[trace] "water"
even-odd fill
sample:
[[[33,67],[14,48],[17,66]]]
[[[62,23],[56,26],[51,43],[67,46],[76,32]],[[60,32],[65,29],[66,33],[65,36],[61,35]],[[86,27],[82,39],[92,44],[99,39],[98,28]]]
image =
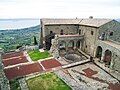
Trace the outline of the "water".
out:
[[[0,30],[13,29],[18,29],[30,27],[35,26],[40,24],[40,19],[0,19]]]

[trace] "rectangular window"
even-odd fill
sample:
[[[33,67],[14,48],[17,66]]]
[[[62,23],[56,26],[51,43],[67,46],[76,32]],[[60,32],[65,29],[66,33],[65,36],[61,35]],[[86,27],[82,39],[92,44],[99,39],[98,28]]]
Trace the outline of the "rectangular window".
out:
[[[91,31],[91,35],[95,34],[93,33],[95,32]]]

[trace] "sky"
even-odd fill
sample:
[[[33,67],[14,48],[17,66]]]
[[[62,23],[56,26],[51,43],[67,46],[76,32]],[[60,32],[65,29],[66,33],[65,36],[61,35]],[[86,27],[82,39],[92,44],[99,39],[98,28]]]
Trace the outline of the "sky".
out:
[[[89,16],[93,16],[93,18],[108,18],[115,19],[120,18],[120,0],[0,0],[0,19],[13,19],[20,18],[33,18],[37,19],[44,18],[78,18],[88,18]],[[0,27],[0,28],[4,27],[2,26],[10,28],[11,26],[12,25],[3,26],[5,25],[1,26]],[[40,22],[38,20],[36,24]],[[2,23],[1,21],[0,24]],[[14,24],[13,27],[15,26]],[[35,24],[34,22],[33,24]],[[28,26],[30,26],[29,24]]]
[[[92,16],[96,18],[120,18],[120,0],[0,0],[0,18],[77,18],[75,17],[82,18],[89,18],[87,17]]]

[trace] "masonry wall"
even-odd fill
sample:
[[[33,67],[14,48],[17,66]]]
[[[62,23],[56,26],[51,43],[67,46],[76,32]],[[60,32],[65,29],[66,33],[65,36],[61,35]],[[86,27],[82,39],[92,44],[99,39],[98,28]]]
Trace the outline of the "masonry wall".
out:
[[[100,59],[103,59],[105,54],[105,53],[106,50],[110,50],[112,53],[112,58],[110,66],[110,68],[118,71],[119,73],[120,71],[120,48],[117,48],[112,46],[105,43],[107,41],[103,41],[99,40],[97,42],[96,50],[98,46],[101,46],[102,48],[102,58]]]
[[[60,34],[60,31],[63,30],[63,33],[66,34],[77,34],[78,32],[78,25],[45,25],[44,28],[45,33],[44,31],[45,35],[45,36],[51,33],[49,32],[52,31],[57,34]]]
[[[99,28],[99,37],[104,31],[105,33],[105,39],[110,40],[114,40],[112,41],[119,42],[120,44],[120,23],[114,20],[112,20],[112,21],[104,25]],[[112,31],[113,33],[113,34],[111,37],[110,34]]]
[[[84,40],[82,50],[89,55],[94,56],[95,52],[95,48],[97,39],[99,38],[97,38],[98,36],[98,31],[96,27],[82,26],[80,26],[79,29],[81,29],[81,34],[85,35],[84,36]],[[93,36],[92,34],[93,32]]]

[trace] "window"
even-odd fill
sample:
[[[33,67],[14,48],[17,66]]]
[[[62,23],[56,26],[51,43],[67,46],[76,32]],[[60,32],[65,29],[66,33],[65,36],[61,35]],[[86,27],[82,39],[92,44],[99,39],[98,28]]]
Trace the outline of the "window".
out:
[[[108,35],[113,36],[113,32],[109,32],[111,33]]]
[[[81,28],[79,31],[79,35],[81,35]]]
[[[60,34],[61,35],[63,35],[63,29],[61,29]]]
[[[91,31],[91,35],[95,34],[93,33],[95,32]]]
[[[54,31],[50,31],[50,34],[54,33],[52,32]]]
[[[87,49],[87,44],[86,47]]]

